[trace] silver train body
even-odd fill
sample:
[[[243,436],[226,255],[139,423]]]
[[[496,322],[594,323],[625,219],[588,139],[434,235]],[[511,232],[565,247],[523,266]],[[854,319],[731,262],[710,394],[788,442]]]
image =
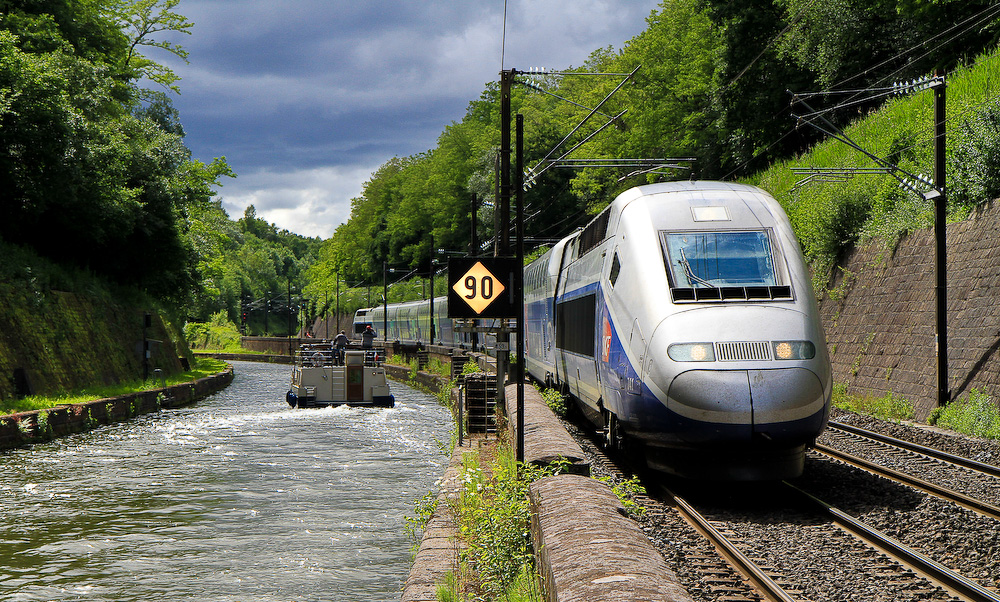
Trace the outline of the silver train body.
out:
[[[621,194],[585,228],[564,239],[525,269],[526,369],[535,378],[567,391],[589,421],[602,428],[609,445],[638,448],[651,468],[687,477],[752,480],[795,477],[803,471],[805,450],[827,426],[832,383],[830,362],[809,274],[785,213],[774,199],[758,188],[722,182],[678,182],[636,187]]]

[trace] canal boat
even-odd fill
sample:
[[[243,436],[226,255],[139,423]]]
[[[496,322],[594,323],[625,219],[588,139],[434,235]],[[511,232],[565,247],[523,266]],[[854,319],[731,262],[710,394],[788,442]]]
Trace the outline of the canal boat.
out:
[[[296,352],[293,363],[290,388],[286,395],[286,402],[293,407],[306,408],[345,405],[351,406],[394,407],[394,397],[390,392],[383,365],[384,351],[378,348],[337,350],[332,348],[329,342],[301,346]]]

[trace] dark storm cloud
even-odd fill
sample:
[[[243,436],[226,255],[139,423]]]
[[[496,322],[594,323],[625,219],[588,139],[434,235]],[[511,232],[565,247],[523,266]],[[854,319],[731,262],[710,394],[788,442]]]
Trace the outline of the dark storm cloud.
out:
[[[476,99],[500,70],[503,1],[434,0],[385,2],[298,0],[182,0],[177,9],[195,23],[193,35],[171,38],[191,52],[189,65],[156,55],[181,75],[182,94],[175,98],[194,156],[205,161],[224,155],[240,177],[227,183],[220,193],[230,213],[239,213],[252,202],[263,217],[302,234],[327,236],[349,215],[350,199],[361,193],[361,184],[387,159],[429,150],[447,124],[461,119],[469,102]],[[593,50],[611,45],[618,47],[645,27],[644,19],[657,4],[651,1],[620,2],[613,0],[512,0],[508,6],[505,67],[565,67],[582,64]]]

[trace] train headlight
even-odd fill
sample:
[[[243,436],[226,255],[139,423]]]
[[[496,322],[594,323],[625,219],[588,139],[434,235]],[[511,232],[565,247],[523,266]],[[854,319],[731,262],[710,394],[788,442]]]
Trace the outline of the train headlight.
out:
[[[808,341],[776,341],[772,343],[775,360],[808,360],[815,358],[816,350],[814,344]]]
[[[667,352],[671,360],[678,361],[715,362],[715,355],[712,343],[677,343],[669,346]]]

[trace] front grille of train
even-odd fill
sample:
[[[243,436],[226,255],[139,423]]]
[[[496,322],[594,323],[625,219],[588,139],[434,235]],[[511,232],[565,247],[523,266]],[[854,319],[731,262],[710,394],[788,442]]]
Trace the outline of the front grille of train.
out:
[[[771,354],[771,345],[767,342],[720,342],[715,344],[717,360],[723,362],[748,361],[767,361],[772,359]]]

